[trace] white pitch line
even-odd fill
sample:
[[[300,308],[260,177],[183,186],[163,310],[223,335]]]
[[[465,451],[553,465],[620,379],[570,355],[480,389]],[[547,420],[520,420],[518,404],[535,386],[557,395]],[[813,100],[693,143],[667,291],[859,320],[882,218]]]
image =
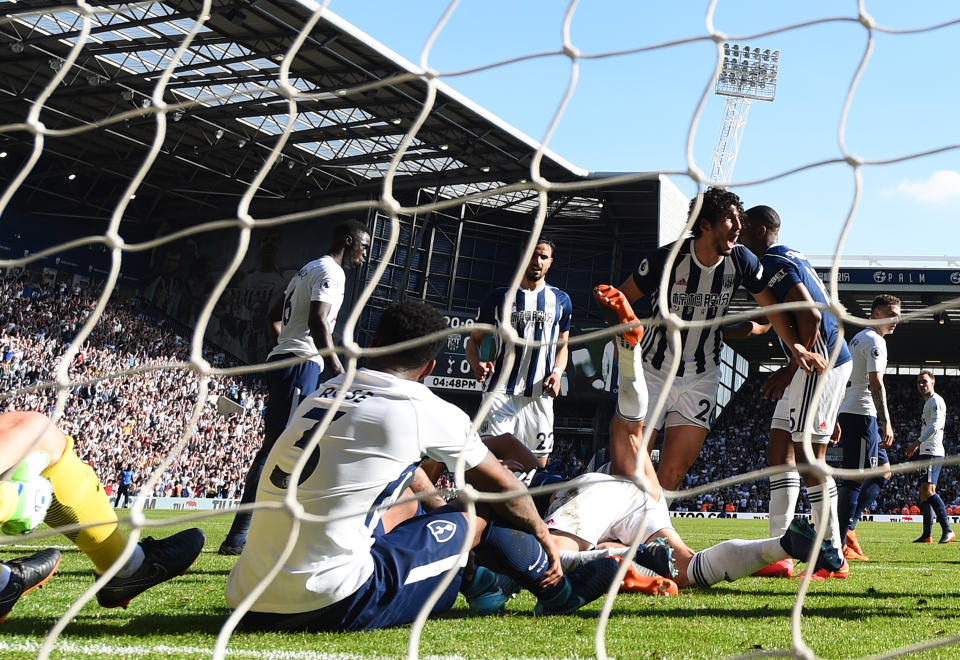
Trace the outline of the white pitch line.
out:
[[[151,654],[176,655],[180,656],[191,655],[210,657],[212,653],[212,648],[189,646],[155,645],[111,645],[96,643],[77,643],[69,641],[61,641],[56,644],[54,651],[66,652],[74,655],[128,657],[143,656]],[[242,649],[227,649],[227,657],[249,657],[268,660],[386,660],[392,656],[372,656],[344,653]],[[11,642],[0,640],[0,652],[6,651],[35,653],[40,649],[40,643],[31,641]],[[422,656],[423,660],[467,660],[463,655],[428,655]],[[517,658],[513,660],[549,660],[545,658]],[[577,658],[567,658],[561,660],[577,660]]]

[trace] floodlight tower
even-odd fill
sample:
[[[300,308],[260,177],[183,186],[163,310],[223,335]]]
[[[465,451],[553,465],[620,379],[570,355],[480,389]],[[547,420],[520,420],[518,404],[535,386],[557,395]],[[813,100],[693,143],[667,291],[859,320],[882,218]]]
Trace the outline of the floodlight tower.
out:
[[[775,98],[780,59],[779,51],[762,50],[743,45],[724,43],[724,62],[715,87],[715,93],[726,97],[723,119],[714,153],[710,179],[713,184],[724,185],[731,180],[750,106],[753,101],[772,102]]]

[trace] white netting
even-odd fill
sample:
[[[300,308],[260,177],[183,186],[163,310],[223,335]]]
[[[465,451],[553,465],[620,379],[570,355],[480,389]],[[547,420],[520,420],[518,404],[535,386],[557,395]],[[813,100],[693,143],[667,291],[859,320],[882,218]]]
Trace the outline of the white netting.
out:
[[[68,55],[51,68],[53,76],[21,122],[0,126],[0,134],[32,142],[32,151],[0,197],[0,213],[5,210],[50,143],[61,137],[110,127],[122,132],[125,120],[154,117],[153,140],[114,207],[106,232],[55,245],[23,258],[0,261],[2,268],[19,267],[78,246],[102,246],[110,252],[110,267],[103,290],[75,338],[60,355],[50,388],[57,393],[53,419],[61,420],[72,389],[106,379],[126,379],[175,369],[188,384],[193,403],[184,415],[180,440],[154,468],[143,490],[150,492],[177,456],[190,443],[203,416],[210,381],[256,371],[262,366],[217,368],[205,356],[202,342],[213,312],[248,251],[253,229],[352,212],[376,211],[389,218],[389,239],[377,268],[371,274],[342,328],[347,383],[305,450],[289,482],[294,484],[356,373],[358,357],[376,353],[353,340],[363,309],[383,276],[401,237],[401,217],[453,208],[482,199],[508,199],[526,191],[536,210],[529,236],[537,237],[547,224],[548,194],[597,188],[597,180],[555,183],[540,174],[544,152],[576,87],[582,61],[618,57],[696,42],[713,42],[717,48],[717,62],[712,78],[704,72],[702,92],[689,126],[685,170],[663,173],[688,178],[702,187],[707,179],[694,157],[693,137],[723,59],[722,43],[730,38],[712,27],[717,2],[711,2],[705,16],[705,31],[699,36],[605,53],[581,53],[569,32],[577,3],[568,4],[557,48],[471,69],[491,71],[517,60],[562,55],[569,60],[569,83],[530,165],[528,180],[503,186],[478,185],[465,194],[405,208],[392,193],[396,173],[412,171],[403,155],[420,145],[416,134],[434,109],[438,81],[468,72],[440,73],[430,68],[430,48],[458,4],[452,2],[425,43],[415,72],[332,92],[314,90],[290,69],[300,48],[328,9],[307,0],[299,3],[313,12],[307,20],[296,26],[297,36],[277,60],[281,63],[277,78],[259,85],[233,83],[205,89],[178,88],[178,103],[170,103],[167,88],[181,63],[200,56],[203,49],[217,46],[191,47],[210,15],[212,0],[206,0],[191,19],[178,18],[173,24],[180,37],[179,48],[149,61],[130,54],[117,63],[132,72],[154,71],[155,82],[150,100],[138,109],[109,114],[72,129],[50,130],[42,122],[47,99],[71,75],[80,52],[97,43],[97,28],[123,12],[141,12],[144,19],[171,11],[161,3],[142,3],[104,8],[85,2],[33,11],[24,3],[6,7],[5,23],[25,32],[71,33],[64,37],[72,46]],[[166,136],[168,121],[180,112],[264,95],[279,98],[287,112],[266,116],[256,128],[276,137],[236,207],[235,217],[218,219],[146,242],[125,242],[120,226],[128,205],[156,160]],[[299,122],[298,102],[321,98],[343,98],[414,79],[421,80],[427,93],[403,138],[387,145],[391,157],[359,174],[383,173],[377,200],[343,203],[275,217],[252,217],[251,203]],[[181,362],[120,368],[97,379],[73,380],[70,371],[85,341],[95,330],[118,283],[123,256],[223,228],[238,230],[239,241],[232,259],[201,306],[189,345],[189,357]],[[838,300],[837,267],[860,199],[863,168],[909,160],[957,149],[958,143],[918,152],[862,157],[846,150],[847,116],[861,76],[868,66],[877,34],[915,34],[944,29],[960,21],[956,20],[913,30],[900,30],[877,25],[861,2],[854,13],[813,23],[843,22],[860,25],[866,38],[862,59],[849,86],[837,132],[842,156],[811,163],[755,181],[737,182],[738,187],[785,178],[804,170],[838,164],[848,167],[856,183],[847,219],[837,244],[829,289],[832,300]],[[47,636],[40,655],[50,654],[67,624],[119,566],[119,562],[66,611]],[[802,658],[813,655],[804,638],[801,620],[809,579],[801,582],[792,616],[793,648],[783,651]],[[257,596],[254,592],[224,625],[212,654],[223,658],[238,618]],[[616,589],[612,586],[597,624],[596,654],[605,658],[605,636]],[[664,321],[673,342],[679,341],[680,330],[731,321],[730,318],[694,324],[669,313]],[[142,500],[130,511],[133,530],[124,557],[128,556],[143,529],[153,525],[143,515]],[[728,485],[770,476],[778,471],[768,470],[698,487],[685,494],[694,495]],[[472,514],[474,501],[498,499],[464,486],[463,464],[456,469],[456,480]],[[409,636],[409,656],[418,657],[421,632],[431,603],[426,603]],[[535,246],[529,238],[509,285],[515,290]],[[350,155],[349,145],[338,145],[343,151],[326,153],[330,146],[307,144],[298,146],[319,156]],[[903,322],[960,305],[955,299],[905,316]],[[849,324],[870,325],[835,303],[830,310]],[[300,520],[305,517],[292,488],[284,506]],[[607,185],[641,180],[652,176],[636,174],[606,178]],[[510,343],[519,341],[512,328],[490,328]],[[751,38],[803,29],[806,23],[741,38]],[[615,332],[611,329],[593,335],[573,338],[573,345]],[[945,643],[941,640],[909,649],[889,650],[887,656]],[[817,473],[843,476],[843,472],[820,465]],[[291,534],[285,555],[276,558],[276,572],[294,544]],[[654,416],[664,403],[663,397],[651,403]],[[667,309],[665,287],[661,287],[661,309]],[[442,168],[445,162],[441,156],[432,166]],[[638,474],[636,484],[645,488],[645,480]],[[234,54],[221,47],[218,57]],[[908,471],[910,466],[896,466],[894,471]],[[795,304],[780,307],[785,310],[801,307]],[[476,425],[487,410],[479,410]]]

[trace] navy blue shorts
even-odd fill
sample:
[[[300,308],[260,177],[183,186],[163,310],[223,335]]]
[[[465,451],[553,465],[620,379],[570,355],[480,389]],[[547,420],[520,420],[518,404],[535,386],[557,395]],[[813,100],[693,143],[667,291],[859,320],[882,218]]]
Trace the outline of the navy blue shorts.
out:
[[[321,365],[310,360],[296,365],[265,372],[268,389],[268,394],[264,411],[264,431],[282,432],[286,427],[293,413],[303,398],[314,392],[318,388],[321,374]],[[292,353],[286,353],[269,357],[267,363],[279,361],[295,357]]]
[[[942,466],[941,464],[931,465],[932,461],[943,457],[924,454],[920,454],[918,458],[918,462],[922,463],[923,467],[919,470],[920,478],[920,483],[927,483],[937,485]]]
[[[387,534],[376,537],[371,553],[374,561],[374,571],[370,578],[351,596],[319,610],[296,614],[283,614],[250,612],[243,617],[242,624],[245,629],[267,631],[347,631],[370,630],[411,623],[448,570],[460,563],[459,554],[466,538],[467,524],[465,515],[446,506],[431,513],[405,521]],[[456,600],[462,577],[462,568],[443,592],[432,610],[431,616],[449,610]]]
[[[841,428],[841,437],[840,441],[843,451],[843,469],[866,469],[875,468],[885,463],[879,459],[879,444],[880,440],[877,421],[876,417],[849,413],[840,413],[837,418]]]

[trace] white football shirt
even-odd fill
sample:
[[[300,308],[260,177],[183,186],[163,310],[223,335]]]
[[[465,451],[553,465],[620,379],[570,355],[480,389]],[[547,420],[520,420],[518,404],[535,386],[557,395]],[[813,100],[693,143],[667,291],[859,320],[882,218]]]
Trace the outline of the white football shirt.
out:
[[[317,348],[311,334],[308,321],[311,302],[326,302],[331,306],[327,320],[332,331],[344,299],[346,277],[343,269],[331,256],[325,256],[305,264],[288,283],[284,293],[284,302],[281,319],[281,329],[277,343],[268,357],[286,353],[309,358],[322,365],[322,359],[316,355]]]
[[[854,337],[848,344],[853,360],[852,373],[839,412],[876,417],[877,410],[869,388],[869,374],[874,371],[883,376],[887,363],[886,345],[884,338],[871,328],[865,328]]]
[[[922,430],[918,440],[920,442],[919,449],[920,454],[940,457],[945,456],[945,450],[943,442],[946,419],[946,408],[944,400],[939,394],[935,393],[925,402],[922,413]]]
[[[437,397],[423,384],[361,368],[321,442],[302,471],[297,497],[307,514],[332,518],[324,521],[301,521],[294,549],[268,587],[253,604],[253,612],[294,613],[317,610],[352,595],[375,570],[370,551],[381,513],[369,511],[375,506],[396,501],[411,480],[417,463],[426,456],[443,462],[452,469],[462,453],[468,470],[484,460],[488,451],[475,433],[470,434],[470,419],[463,411]],[[310,437],[309,431],[319,424],[337,394],[343,375],[328,381],[300,404],[291,422],[269,454],[257,490],[256,503],[283,501],[289,476]],[[226,600],[234,608],[272,567],[292,532],[293,520],[285,510],[261,509],[254,512],[245,550],[227,579]]]

